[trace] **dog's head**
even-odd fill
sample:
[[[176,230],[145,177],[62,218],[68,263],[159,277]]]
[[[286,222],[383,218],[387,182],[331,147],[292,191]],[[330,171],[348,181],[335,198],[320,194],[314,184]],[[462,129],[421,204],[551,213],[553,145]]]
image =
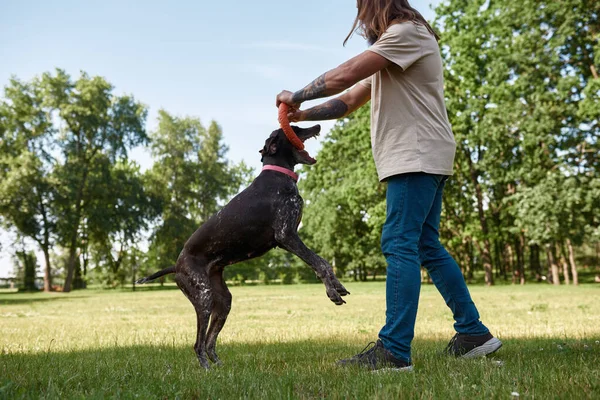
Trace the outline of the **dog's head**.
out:
[[[312,165],[316,163],[316,160],[310,156],[306,150],[297,150],[288,139],[281,128],[272,132],[270,136],[265,142],[263,149],[259,150],[262,156],[261,160],[264,164],[267,163],[280,164],[292,167],[297,164],[303,164]],[[321,129],[321,125],[316,125],[309,128],[301,128],[296,126],[292,126],[293,130],[301,141],[304,142],[308,139],[319,135]]]

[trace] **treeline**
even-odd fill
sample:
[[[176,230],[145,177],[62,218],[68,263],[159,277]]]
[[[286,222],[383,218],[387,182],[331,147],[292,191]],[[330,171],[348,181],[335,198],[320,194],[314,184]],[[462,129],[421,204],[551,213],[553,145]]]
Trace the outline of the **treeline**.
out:
[[[448,111],[457,142],[455,174],[447,183],[440,233],[445,244],[459,262],[468,281],[481,277],[489,286],[499,279],[510,282],[540,281],[578,283],[580,266],[597,266],[600,243],[600,77],[600,2],[590,0],[536,1],[449,0],[438,7],[436,25],[441,34]],[[102,78],[83,75],[76,81],[60,69],[27,82],[11,79],[0,103],[0,217],[3,225],[20,237],[12,246],[22,279],[29,283],[38,263],[28,243],[34,242],[44,255],[44,289],[50,290],[55,277],[67,291],[93,281],[109,287],[134,281],[135,277],[173,264],[190,234],[255,175],[248,167],[228,161],[220,127],[213,121],[206,129],[197,118],[180,118],[160,110],[157,130],[145,132],[147,109],[131,96],[114,96],[112,86]],[[321,255],[331,261],[338,274],[362,280],[385,274],[385,261],[380,252],[380,235],[385,216],[385,185],[378,183],[371,154],[368,107],[337,123],[324,142],[316,165],[304,168],[299,186],[306,203],[300,235]],[[314,274],[300,260],[282,251],[274,251],[261,258],[226,268],[226,279],[236,281],[284,282],[314,281]],[[128,156],[135,146],[149,146],[155,164],[145,173]],[[142,251],[141,241],[148,241],[148,251]]]
[[[440,233],[444,242],[463,268],[465,276],[469,281],[481,271],[488,286],[499,278],[517,283],[546,279],[553,283],[578,283],[577,260],[597,266],[600,235],[600,78],[600,2],[575,0],[556,2],[532,0],[489,1],[451,0],[439,6],[437,12],[445,69],[445,89],[449,116],[457,142],[455,174],[447,183]],[[362,110],[338,124],[328,137],[319,156],[319,163],[308,171],[303,186],[308,203],[304,217],[305,231],[311,238],[311,244],[340,268],[352,270],[354,275],[364,277],[382,272],[386,266],[379,249],[381,227],[385,217],[385,187],[376,183],[375,169],[369,153],[369,113]]]
[[[81,289],[91,283],[108,288],[132,284],[135,279],[174,264],[187,239],[200,225],[253,179],[255,172],[243,163],[234,164],[228,158],[220,126],[214,120],[206,129],[198,118],[173,116],[164,110],[159,110],[157,128],[152,132],[146,132],[147,108],[130,96],[116,96],[111,85],[100,77],[90,77],[84,73],[76,81],[64,71],[58,70],[25,82],[13,77],[5,88],[0,105],[0,223],[17,239],[10,243],[3,243],[5,251],[12,253],[15,267],[14,279],[21,290],[38,290],[37,277],[43,274],[43,289],[47,291]],[[313,282],[317,280],[311,269],[287,252],[275,250],[262,257],[230,267],[225,272],[226,279],[235,283],[280,283]],[[129,154],[138,145],[151,151],[153,166],[143,172]],[[38,260],[35,252],[43,252],[43,260]]]
[[[159,112],[157,130],[146,133],[147,108],[131,96],[116,96],[112,87],[105,79],[82,74],[76,81],[60,69],[25,82],[14,78],[6,85],[0,107],[0,217],[5,228],[16,234],[19,239],[11,246],[26,288],[32,288],[32,276],[39,264],[26,239],[35,243],[44,255],[44,290],[53,290],[53,277],[58,277],[64,291],[85,287],[91,269],[96,280],[110,286],[121,283],[141,273],[171,265],[176,259],[184,242],[198,226],[246,182],[250,170],[243,163],[234,165],[226,159],[227,147],[223,144],[221,128],[213,121],[206,129],[197,118],[178,118],[163,110]],[[128,156],[135,146],[149,146],[155,164],[145,172]],[[148,240],[148,251],[141,252],[141,240]]]

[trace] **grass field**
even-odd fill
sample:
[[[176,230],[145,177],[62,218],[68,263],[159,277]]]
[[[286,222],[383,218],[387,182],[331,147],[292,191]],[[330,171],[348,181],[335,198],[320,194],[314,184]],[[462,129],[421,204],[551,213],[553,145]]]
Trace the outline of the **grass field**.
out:
[[[413,351],[414,373],[373,373],[356,369],[339,369],[333,364],[336,359],[357,353],[370,341],[374,340],[384,320],[384,282],[347,284],[352,293],[346,306],[338,307],[329,302],[321,285],[233,287],[233,308],[217,348],[224,365],[207,371],[200,369],[192,349],[195,335],[195,315],[190,304],[178,290],[147,290],[134,293],[113,291],[82,291],[69,294],[0,294],[0,398],[172,398],[190,399],[266,398],[270,399],[357,398],[491,398],[510,399],[516,393],[522,398],[600,398],[600,286],[554,287],[542,285],[470,288],[484,322],[504,343],[504,347],[491,358],[475,360],[456,360],[443,355],[442,351],[453,334],[451,315],[433,286],[423,286]]]

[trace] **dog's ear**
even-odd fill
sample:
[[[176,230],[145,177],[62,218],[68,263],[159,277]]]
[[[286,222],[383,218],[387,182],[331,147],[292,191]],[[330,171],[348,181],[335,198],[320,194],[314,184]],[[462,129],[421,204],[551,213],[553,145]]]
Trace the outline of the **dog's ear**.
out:
[[[278,146],[277,143],[278,136],[277,135],[278,131],[274,131],[271,135],[265,142],[264,148],[259,151],[263,158],[266,156],[271,156],[275,154],[276,154]],[[262,157],[261,160],[262,162]]]
[[[267,145],[266,143],[265,147],[267,150],[267,155],[272,155],[276,154],[278,146],[277,143],[277,137],[275,137],[269,139]]]

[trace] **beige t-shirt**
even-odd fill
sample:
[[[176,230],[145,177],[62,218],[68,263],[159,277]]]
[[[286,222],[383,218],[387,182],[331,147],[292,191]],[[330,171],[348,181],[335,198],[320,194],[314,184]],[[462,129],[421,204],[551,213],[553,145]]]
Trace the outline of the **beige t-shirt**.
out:
[[[410,21],[391,25],[387,30],[368,50],[383,56],[394,64],[358,83],[371,88],[371,138],[373,154],[380,181],[397,174],[413,172],[423,172],[442,175],[452,175],[456,145],[447,115],[444,99],[443,67],[438,43],[425,26]]]

